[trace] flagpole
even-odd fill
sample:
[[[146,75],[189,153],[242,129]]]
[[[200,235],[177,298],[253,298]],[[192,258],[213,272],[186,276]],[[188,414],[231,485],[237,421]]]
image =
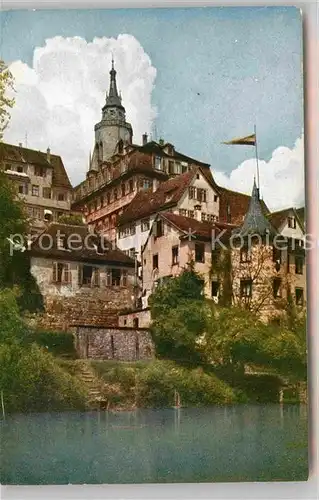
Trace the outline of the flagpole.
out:
[[[260,186],[259,171],[258,154],[257,138],[256,125],[255,123],[254,127],[255,141],[255,152],[256,156],[257,170],[257,181],[258,185],[259,197],[260,199]]]

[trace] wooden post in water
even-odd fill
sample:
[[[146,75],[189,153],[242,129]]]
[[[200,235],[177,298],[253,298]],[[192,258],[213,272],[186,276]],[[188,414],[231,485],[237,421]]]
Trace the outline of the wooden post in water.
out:
[[[4,403],[3,392],[1,389],[1,402],[2,410],[3,418],[5,421],[5,410]]]

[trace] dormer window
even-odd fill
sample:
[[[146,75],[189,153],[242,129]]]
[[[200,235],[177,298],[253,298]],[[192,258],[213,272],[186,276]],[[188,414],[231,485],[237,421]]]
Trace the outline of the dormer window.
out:
[[[293,217],[288,217],[288,227],[294,229],[296,229],[296,219]]]

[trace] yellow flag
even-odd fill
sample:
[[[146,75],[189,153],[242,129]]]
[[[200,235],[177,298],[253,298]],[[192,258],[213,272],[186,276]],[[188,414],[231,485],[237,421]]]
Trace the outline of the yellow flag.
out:
[[[247,137],[237,138],[230,141],[224,142],[223,143],[223,144],[230,145],[242,145],[255,146],[256,144],[256,134],[251,134],[253,135],[245,136]]]

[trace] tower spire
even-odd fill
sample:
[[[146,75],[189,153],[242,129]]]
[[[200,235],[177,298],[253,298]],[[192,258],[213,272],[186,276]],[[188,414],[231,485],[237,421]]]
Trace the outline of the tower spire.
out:
[[[114,59],[112,54],[112,66],[110,72],[110,82],[109,91],[106,103],[114,106],[115,105],[121,105],[120,100],[117,88],[116,77],[116,71],[114,67]],[[109,104],[108,100],[113,100]]]

